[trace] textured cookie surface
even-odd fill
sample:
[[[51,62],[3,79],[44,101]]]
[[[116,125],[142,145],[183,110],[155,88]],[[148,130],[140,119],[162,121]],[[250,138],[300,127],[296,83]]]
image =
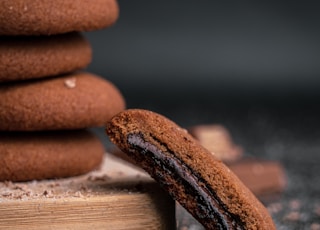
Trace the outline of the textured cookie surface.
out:
[[[61,131],[39,132],[0,132],[0,181],[23,181],[66,177],[78,175],[89,172],[100,165],[102,161],[104,152],[104,148],[98,137],[89,132],[82,129],[77,131]]]
[[[79,33],[71,33],[67,34],[49,36],[19,37],[0,37],[0,82],[38,78],[43,77],[67,73],[84,68],[91,62],[92,56],[92,51],[89,42]]]
[[[0,0],[0,35],[47,35],[64,33],[74,31],[88,31],[100,29],[110,26],[117,20],[119,12],[118,5],[116,0],[33,0]]]
[[[104,126],[108,120],[114,115],[124,109],[125,103],[120,91],[110,82],[98,76],[88,73],[79,73],[75,74],[58,77],[3,84],[0,87],[0,130],[26,131],[41,130],[75,129],[99,126]]]
[[[112,142],[116,144],[121,150],[125,152],[139,165],[144,169],[156,180],[183,206],[208,229],[261,229],[268,230],[275,229],[274,224],[267,210],[238,178],[219,160],[203,147],[190,135],[176,124],[168,119],[151,111],[131,109],[121,112],[110,120],[106,127],[106,132]]]

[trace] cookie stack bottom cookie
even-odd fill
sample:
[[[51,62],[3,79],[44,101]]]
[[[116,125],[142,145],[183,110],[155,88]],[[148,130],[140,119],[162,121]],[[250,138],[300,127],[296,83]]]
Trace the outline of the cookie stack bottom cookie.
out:
[[[24,133],[26,132],[0,132],[0,181],[22,181],[37,180],[47,178],[57,178],[74,176],[85,173],[94,169],[101,163],[104,153],[104,148],[99,139],[87,130],[79,130],[75,131],[57,131]]]
[[[119,90],[110,82],[100,77],[90,73],[82,72],[92,60],[92,52],[90,44],[80,32],[102,29],[112,25],[119,16],[117,0],[94,0],[90,1],[72,0],[40,1],[2,0],[0,4],[0,181],[22,181],[69,177],[88,172],[99,166],[102,161],[104,150],[103,146],[99,139],[86,129],[94,127],[103,126],[111,117],[125,108],[125,102]]]

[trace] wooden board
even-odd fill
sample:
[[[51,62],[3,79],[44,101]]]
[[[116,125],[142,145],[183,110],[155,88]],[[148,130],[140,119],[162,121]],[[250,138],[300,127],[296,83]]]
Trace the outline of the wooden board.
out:
[[[150,177],[143,172],[108,154],[106,154],[102,167],[98,170],[92,172],[78,177],[54,180],[36,181],[25,183],[14,183],[8,182],[0,183],[0,229],[112,229],[176,229],[175,212],[175,203]]]

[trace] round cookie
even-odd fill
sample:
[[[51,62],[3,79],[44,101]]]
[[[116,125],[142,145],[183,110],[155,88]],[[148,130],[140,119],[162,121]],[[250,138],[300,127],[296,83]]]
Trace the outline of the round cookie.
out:
[[[69,177],[84,174],[98,167],[102,162],[104,151],[104,147],[98,137],[86,130],[78,130],[76,131],[61,131],[39,132],[0,132],[0,181],[22,181]]]
[[[0,0],[0,35],[44,35],[59,34],[74,31],[88,31],[101,29],[110,26],[117,20],[119,13],[119,8],[116,0],[53,0]]]
[[[78,73],[57,77],[2,84],[0,87],[0,130],[24,131],[47,130],[61,130],[78,129],[82,128],[104,126],[111,117],[125,108],[125,104],[124,99],[119,90],[110,82],[102,78],[92,74],[83,72],[85,73]]]
[[[50,76],[72,72],[79,69],[85,68],[92,61],[92,50],[90,44],[82,34],[75,32],[61,35],[45,36],[23,37],[19,36],[15,37],[0,37],[0,82],[9,81],[29,79]]]

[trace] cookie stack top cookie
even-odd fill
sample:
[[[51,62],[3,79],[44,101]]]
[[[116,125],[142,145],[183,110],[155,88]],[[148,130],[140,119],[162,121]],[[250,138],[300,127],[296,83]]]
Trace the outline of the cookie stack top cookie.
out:
[[[112,25],[117,20],[119,13],[118,5],[116,0],[92,0],[88,1],[76,0],[0,0],[0,181],[7,180],[22,181],[66,177],[74,176],[88,172],[100,165],[103,158],[104,148],[99,138],[86,129],[94,127],[104,126],[111,117],[125,108],[125,101],[119,89],[111,82],[97,75],[83,71],[92,62],[92,51],[91,46],[81,32],[102,29]]]
[[[1,24],[0,31],[0,35],[44,35],[61,34],[76,31],[91,31],[101,29],[112,25],[117,20],[119,13],[118,3],[114,0],[53,0],[0,0],[0,20]]]
[[[92,52],[90,44],[80,32],[102,29],[114,24],[118,17],[119,11],[116,0],[92,0],[88,1],[76,0],[1,0],[0,5],[0,110],[0,130],[23,131],[77,129],[95,126],[102,126],[114,114],[124,109],[125,103],[120,91],[110,82],[93,74],[79,71],[87,67],[92,59]]]

